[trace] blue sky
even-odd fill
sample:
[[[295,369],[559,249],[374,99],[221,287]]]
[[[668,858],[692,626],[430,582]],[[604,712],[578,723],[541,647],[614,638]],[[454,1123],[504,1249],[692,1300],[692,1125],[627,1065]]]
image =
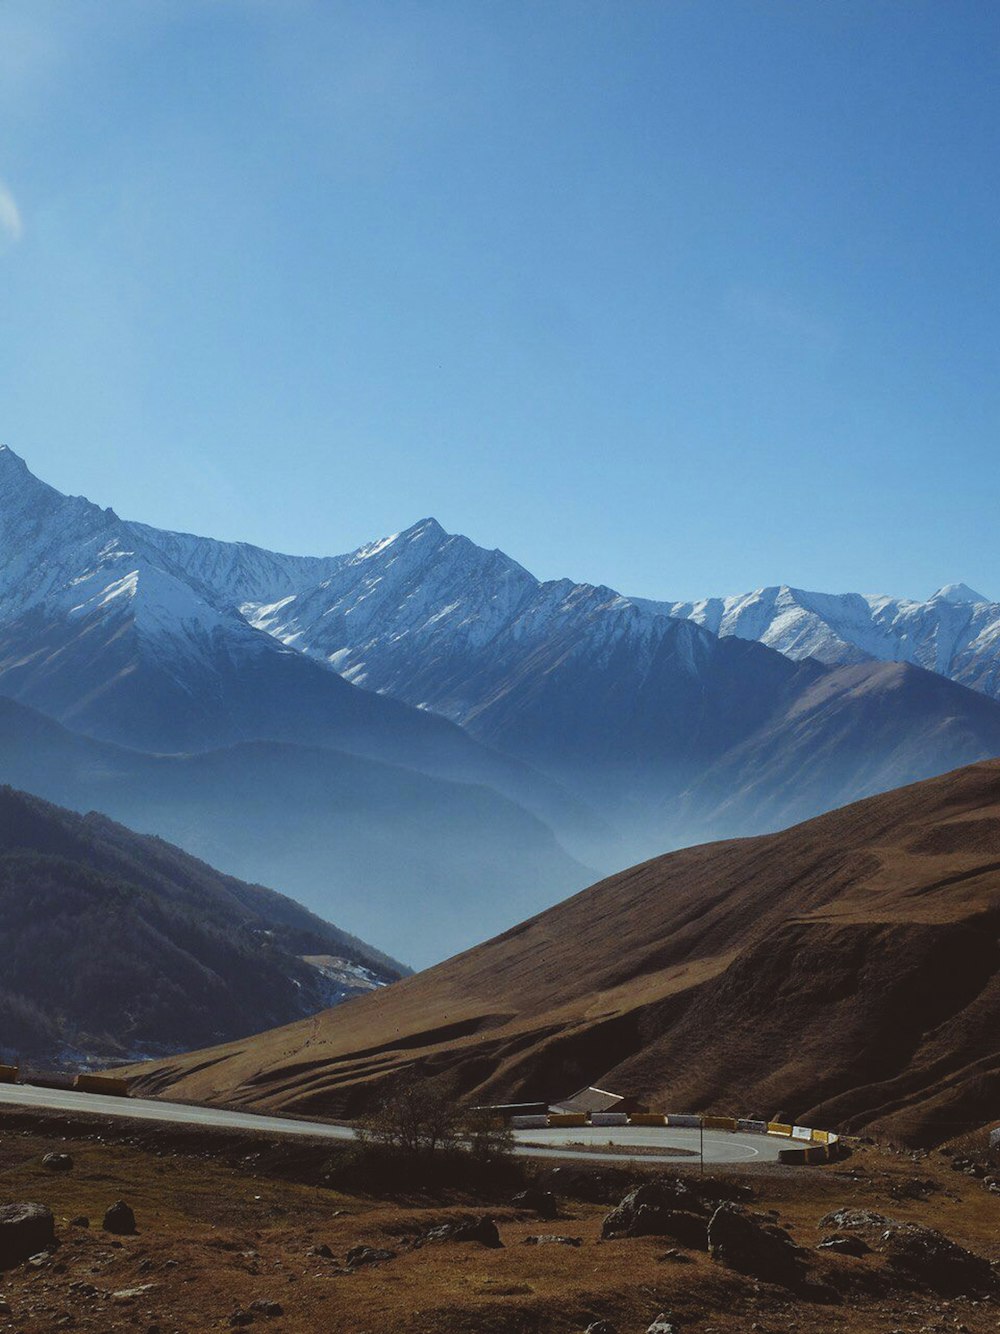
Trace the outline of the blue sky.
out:
[[[775,583],[920,595],[958,579],[1000,598],[997,485],[1000,480],[998,59],[1000,10],[994,0],[754,0],[472,0],[341,4],[336,0],[0,0],[0,436],[44,479],[146,521],[295,551],[336,552],[429,515],[489,546],[500,546],[542,576],[570,574],[648,596],[692,597]]]

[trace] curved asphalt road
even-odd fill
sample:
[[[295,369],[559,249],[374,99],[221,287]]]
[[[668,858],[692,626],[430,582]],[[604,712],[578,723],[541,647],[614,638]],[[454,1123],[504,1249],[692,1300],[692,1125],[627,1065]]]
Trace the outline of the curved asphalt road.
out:
[[[0,1104],[156,1121],[197,1127],[252,1131],[265,1136],[294,1135],[323,1139],[349,1140],[355,1136],[351,1127],[147,1099],[125,1098],[24,1085],[0,1085]],[[677,1165],[698,1161],[699,1131],[692,1129],[648,1127],[582,1127],[514,1131],[518,1153],[528,1156],[570,1158],[588,1161],[627,1161],[629,1148],[641,1148],[640,1162],[667,1162]],[[765,1136],[705,1130],[704,1135],[705,1163],[731,1165],[777,1161],[780,1149],[788,1146],[788,1141]],[[617,1149],[608,1149],[610,1141]]]

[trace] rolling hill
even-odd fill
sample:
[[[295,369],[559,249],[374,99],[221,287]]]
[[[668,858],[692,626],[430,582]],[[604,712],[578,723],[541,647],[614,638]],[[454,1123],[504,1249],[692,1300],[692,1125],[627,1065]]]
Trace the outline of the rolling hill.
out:
[[[138,1091],[325,1116],[359,1110],[388,1082],[411,1070],[469,1100],[556,1098],[591,1082],[674,1109],[776,1114],[848,1130],[872,1129],[911,1143],[943,1140],[996,1117],[1000,1075],[1000,762],[986,762],[848,806],[777,834],[687,848],[615,875],[504,934],[381,993],[352,1001],[314,1022],[130,1070]]]
[[[278,893],[225,876],[162,840],[138,835],[100,815],[80,816],[6,786],[0,789],[0,943],[4,965],[0,982],[0,1053],[9,1058],[41,1062],[78,1061],[81,1053],[119,1059],[178,1050],[199,1034],[202,1042],[243,1035],[318,1010],[343,997],[397,980],[406,970],[384,955],[325,922]],[[305,960],[323,959],[322,969]]]

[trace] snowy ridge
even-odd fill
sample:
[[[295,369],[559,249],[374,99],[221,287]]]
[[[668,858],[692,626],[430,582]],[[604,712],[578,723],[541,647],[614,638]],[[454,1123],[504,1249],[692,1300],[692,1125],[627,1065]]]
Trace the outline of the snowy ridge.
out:
[[[783,586],[760,589],[748,594],[693,602],[658,604],[670,615],[692,620],[719,635],[755,640],[797,661],[811,656],[832,667],[868,660],[908,662],[1000,699],[1000,606],[963,584],[949,584],[923,602],[880,595],[828,595]]]
[[[342,558],[329,576],[311,590],[270,603],[243,605],[249,622],[287,645],[329,664],[351,681],[463,721],[533,655],[558,642],[561,656],[585,653],[593,669],[607,667],[613,657],[627,658],[637,681],[647,671],[664,637],[676,637],[679,661],[694,675],[712,651],[714,635],[683,633],[661,608],[642,606],[609,588],[563,580],[542,582],[501,551],[481,549],[464,536],[449,534],[430,517],[391,537],[373,542]]]
[[[541,582],[499,549],[490,551],[428,519],[341,556],[303,557],[130,523],[80,497],[67,497],[35,478],[17,455],[0,445],[0,625],[10,625],[38,608],[71,622],[127,620],[138,644],[159,655],[210,658],[224,645],[227,655],[266,652],[268,644],[312,657],[353,683],[465,722],[540,653],[549,673],[555,660],[585,656],[593,668],[629,662],[625,678],[638,689],[666,640],[671,642],[675,666],[697,676],[713,658],[715,637],[755,641],[795,661],[811,658],[831,667],[876,660],[912,663],[1000,699],[1000,606],[963,583],[947,584],[923,602],[878,595],[816,593],[782,585],[738,595],[682,603],[628,597],[609,588],[563,580]],[[678,635],[678,620],[698,626],[701,634]]]
[[[0,623],[8,625],[35,611],[71,622],[128,620],[139,639],[156,652],[162,652],[172,638],[187,652],[205,653],[220,634],[233,635],[248,652],[257,650],[258,638],[233,608],[229,607],[207,586],[192,582],[110,509],[102,509],[81,497],[67,497],[33,477],[22,461],[6,447],[0,447]]]
[[[129,523],[125,526],[145,548],[155,550],[183,575],[211,588],[233,606],[279,599],[302,591],[325,579],[338,568],[343,557],[300,557],[271,552],[244,542],[225,542],[189,534],[156,529],[139,523]]]

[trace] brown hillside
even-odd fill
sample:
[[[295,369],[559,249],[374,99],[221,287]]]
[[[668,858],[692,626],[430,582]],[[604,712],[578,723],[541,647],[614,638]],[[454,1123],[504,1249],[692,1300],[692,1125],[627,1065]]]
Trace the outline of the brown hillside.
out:
[[[383,991],[256,1038],[133,1069],[138,1091],[321,1116],[353,1113],[384,1082],[410,1067],[433,1079],[451,1080],[462,1097],[473,1100],[555,1098],[590,1082],[640,1096],[658,1107],[776,1113],[843,1129],[874,1128],[902,1140],[943,1140],[1000,1115],[1000,761],[991,761],[861,802],[777,834],[688,848],[617,874],[489,942]]]

